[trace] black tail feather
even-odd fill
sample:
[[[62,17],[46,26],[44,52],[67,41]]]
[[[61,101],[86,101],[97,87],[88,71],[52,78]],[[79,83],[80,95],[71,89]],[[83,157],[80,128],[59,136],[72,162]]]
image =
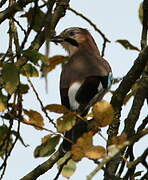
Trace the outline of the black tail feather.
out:
[[[83,133],[87,132],[88,128],[87,127],[87,122],[83,121],[84,120],[79,119],[74,127],[70,130],[65,133],[65,137],[72,141],[72,143],[71,143],[65,139],[63,141],[61,147],[62,145],[62,150],[65,152],[70,151],[73,143],[74,144],[75,144],[78,138],[82,136],[83,134]]]

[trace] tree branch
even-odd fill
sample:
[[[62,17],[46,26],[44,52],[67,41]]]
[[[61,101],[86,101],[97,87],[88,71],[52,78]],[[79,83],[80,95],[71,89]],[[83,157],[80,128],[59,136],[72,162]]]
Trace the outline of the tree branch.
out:
[[[40,99],[39,95],[34,86],[29,77],[27,75],[27,79],[32,89],[35,94],[38,101],[39,102],[42,109],[42,110],[47,118],[48,118],[50,124],[51,122],[55,128],[57,128],[55,122],[54,123],[53,119],[50,118],[43,104],[41,99]]]
[[[99,164],[98,167],[87,176],[87,180],[91,180],[96,174],[96,173],[104,167],[104,165],[111,161],[114,157],[118,154],[126,147],[135,143],[136,142],[142,137],[148,134],[148,129],[146,129],[136,134],[127,141],[124,142],[117,151],[113,153],[109,156],[109,155],[104,158]]]
[[[53,154],[48,160],[38,166],[33,170],[22,178],[19,180],[36,180],[39,176],[43,174],[53,167],[56,162],[62,157],[63,157],[63,153],[59,150]]]
[[[18,0],[18,1],[4,10],[5,11],[0,12],[0,24],[7,19],[13,16],[16,12],[20,11],[28,4],[35,1],[36,0]]]
[[[145,163],[147,155],[148,155],[148,148],[143,152],[144,153],[140,156],[134,161],[128,163],[128,170],[123,179],[123,180],[127,180],[131,173],[131,171],[134,167],[134,170],[139,163],[140,163],[144,164],[142,163]],[[147,164],[145,168],[148,169],[148,168]]]
[[[126,95],[130,90],[132,86],[140,76],[145,67],[148,60],[148,46],[146,47],[145,47],[143,51],[139,54],[138,58],[136,59],[134,64],[125,77],[124,77],[119,86],[114,93],[111,100],[111,103],[114,109],[115,114],[114,117],[112,124],[109,126],[108,133],[108,145],[110,142],[112,137],[117,135],[120,123],[120,118],[123,102]]]
[[[127,119],[125,119],[125,127],[123,131],[127,134],[128,138],[129,137],[134,134],[134,128],[140,114],[140,111],[144,103],[145,98],[148,97],[148,91],[147,93],[148,87],[148,63],[147,65],[144,72],[139,84],[140,86],[136,93],[131,109],[128,115]]]
[[[79,16],[90,24],[102,37],[106,42],[110,42],[111,41],[107,38],[106,37],[104,33],[101,33],[103,32],[99,29],[97,27],[93,22],[81,13],[78,12],[72,8],[68,7],[68,10],[72,11],[73,13]]]
[[[147,98],[148,96],[147,90],[148,88],[148,65],[146,65],[145,69],[142,75],[142,77],[139,82],[139,86],[140,86],[136,93],[132,106],[127,118],[125,120],[125,126],[123,132],[126,133],[126,134],[129,139],[132,135],[133,137],[135,125],[138,120],[140,113],[140,111],[144,103],[145,98]],[[108,164],[107,163],[107,168],[108,174],[115,174],[117,168],[121,160],[121,155],[119,155]]]
[[[143,3],[143,25],[142,29],[141,42],[141,48],[143,49],[147,44],[147,38],[148,24],[148,1],[146,0],[144,0]]]

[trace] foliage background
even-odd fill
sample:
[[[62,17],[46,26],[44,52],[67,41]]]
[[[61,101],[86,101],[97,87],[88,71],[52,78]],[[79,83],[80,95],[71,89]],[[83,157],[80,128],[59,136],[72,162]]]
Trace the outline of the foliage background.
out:
[[[105,53],[105,57],[110,63],[113,69],[114,77],[120,77],[124,76],[133,64],[138,54],[137,51],[126,50],[115,41],[119,39],[127,39],[133,44],[138,47],[140,47],[141,31],[142,26],[141,25],[138,18],[138,8],[141,1],[137,0],[133,1],[123,0],[111,0],[113,1],[103,0],[98,1],[96,0],[92,1],[78,0],[70,0],[70,6],[75,9],[81,12],[94,22],[106,35],[111,41],[107,46]],[[12,179],[13,180],[18,179],[22,177],[31,170],[47,158],[34,159],[33,154],[33,150],[36,146],[40,144],[40,138],[48,133],[42,131],[38,131],[31,127],[25,125],[21,125],[21,134],[25,142],[31,146],[24,148],[18,141],[15,148],[12,153],[8,162],[8,167],[5,175],[4,180]],[[59,65],[55,70],[48,74],[48,94],[46,93],[45,88],[45,83],[44,79],[40,78],[32,78],[32,81],[42,100],[44,104],[60,103],[59,92],[58,93],[59,75],[61,69]],[[57,34],[67,27],[74,26],[78,26],[83,27],[89,29],[92,34],[95,38],[96,42],[101,50],[103,41],[96,31],[83,20],[79,17],[68,11],[67,11],[66,15],[59,23],[56,28]],[[95,167],[94,163],[86,159],[78,164],[77,172],[72,176],[71,180],[78,179],[78,178],[83,180]],[[25,95],[24,100],[24,105],[27,110],[31,108],[41,112],[40,110],[40,106],[35,97],[34,93],[30,90],[29,94]],[[8,30],[8,23],[4,22],[0,27],[1,36],[0,37],[0,42],[2,42],[0,46],[2,53],[6,50],[7,46],[8,36],[7,32]],[[50,56],[61,54],[66,54],[62,48],[51,43],[50,52]],[[137,143],[135,152],[137,156],[141,154],[146,145],[146,137],[141,140],[141,144]],[[54,168],[39,178],[40,180],[51,179],[55,176],[57,170],[58,169]],[[123,108],[122,115],[121,124],[123,124],[122,120],[126,118],[127,113],[131,106],[132,100]],[[147,109],[146,104],[141,112],[140,120],[141,120],[145,117],[147,113]],[[40,52],[44,53],[45,46],[43,46],[40,51]],[[109,102],[110,96],[109,94],[105,97]],[[26,23],[26,19],[21,19],[22,23]],[[107,128],[103,128],[103,134],[105,134]],[[51,113],[51,117],[55,118],[55,114]],[[103,140],[99,144],[105,145]],[[138,125],[142,122],[140,121],[136,124]],[[111,88],[115,89],[116,85]],[[104,174],[100,173],[100,177]],[[97,179],[98,175],[93,179]],[[21,37],[21,31],[20,33],[20,39]],[[60,180],[64,179],[60,177]],[[26,81],[24,77],[24,82]],[[47,124],[48,128],[50,126]],[[123,126],[121,125],[121,130]]]

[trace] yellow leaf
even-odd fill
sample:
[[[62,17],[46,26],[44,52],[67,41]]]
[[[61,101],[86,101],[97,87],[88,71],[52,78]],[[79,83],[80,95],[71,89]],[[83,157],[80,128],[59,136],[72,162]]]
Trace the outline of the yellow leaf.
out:
[[[0,112],[3,112],[6,108],[6,104],[3,102],[2,101],[0,98]]]
[[[48,63],[45,64],[47,65],[43,67],[43,72],[45,76],[46,74],[54,69],[55,69],[56,66],[60,64],[62,64],[69,60],[70,59],[66,56],[62,56],[61,55],[57,56],[54,56],[48,59]]]
[[[3,112],[7,107],[7,96],[3,95],[2,91],[0,91],[0,112]]]
[[[107,101],[103,100],[98,102],[93,106],[93,109],[92,110],[95,121],[94,121],[97,126],[99,127],[103,127],[108,125],[112,123],[114,113],[111,103],[110,105]]]
[[[47,105],[45,108],[45,109],[51,111],[49,112],[62,113],[64,114],[70,111],[65,107],[66,106],[55,104],[49,104],[51,105]]]
[[[95,147],[91,147],[85,152],[85,156],[91,159],[97,159],[104,158],[106,153],[106,151],[104,147],[100,146],[93,146]]]
[[[57,126],[58,132],[64,132],[69,130],[74,126],[76,122],[76,118],[75,114],[74,114],[71,112],[64,114],[63,116],[57,119]]]
[[[39,129],[41,129],[44,125],[43,118],[41,114],[39,112],[32,110],[29,111],[24,109],[25,110],[23,110],[25,114],[29,117],[29,120],[25,120],[24,119],[25,123],[33,125],[37,126],[34,128]]]

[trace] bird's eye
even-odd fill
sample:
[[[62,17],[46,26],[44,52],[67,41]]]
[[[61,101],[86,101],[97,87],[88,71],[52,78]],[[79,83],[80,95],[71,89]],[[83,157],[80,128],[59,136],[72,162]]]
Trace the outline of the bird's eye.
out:
[[[74,31],[70,31],[69,34],[70,36],[74,36],[76,33]]]

